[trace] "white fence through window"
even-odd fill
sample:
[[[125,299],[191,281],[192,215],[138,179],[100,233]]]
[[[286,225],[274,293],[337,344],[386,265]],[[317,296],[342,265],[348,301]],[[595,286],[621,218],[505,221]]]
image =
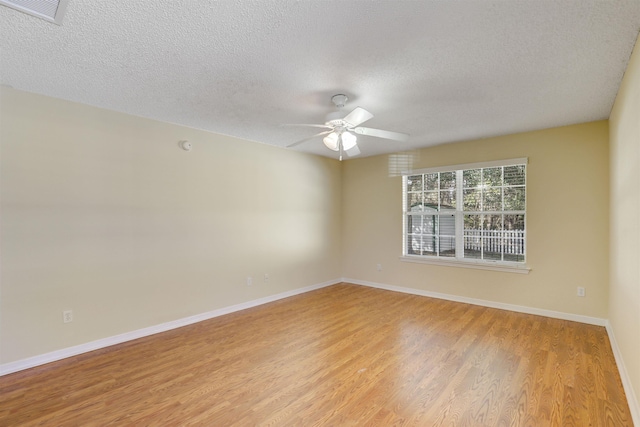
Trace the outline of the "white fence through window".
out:
[[[492,252],[516,255],[524,255],[525,247],[525,230],[505,230],[501,231],[466,229],[464,231],[464,249],[487,252]]]

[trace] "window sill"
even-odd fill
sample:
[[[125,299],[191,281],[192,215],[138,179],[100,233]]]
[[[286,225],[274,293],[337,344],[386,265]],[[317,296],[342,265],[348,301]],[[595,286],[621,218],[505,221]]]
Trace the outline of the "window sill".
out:
[[[463,261],[455,259],[450,260],[438,259],[414,256],[401,256],[399,260],[406,262],[437,265],[444,266],[466,268],[515,273],[522,274],[529,274],[531,269],[525,265],[511,264],[496,262],[485,262]]]

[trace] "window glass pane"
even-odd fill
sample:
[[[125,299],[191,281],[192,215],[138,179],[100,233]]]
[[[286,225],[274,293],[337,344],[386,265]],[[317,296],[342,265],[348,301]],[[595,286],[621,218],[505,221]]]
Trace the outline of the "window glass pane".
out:
[[[440,191],[440,206],[441,210],[456,210],[456,194],[455,189],[451,190]]]
[[[486,238],[484,241],[483,259],[492,260],[502,260],[502,238],[492,237],[490,238]]]
[[[455,192],[456,184],[456,173],[454,172],[443,172],[441,173],[440,174],[440,190],[443,190],[450,189]]]
[[[525,258],[524,253],[520,254],[512,254],[505,251],[503,260],[505,261],[516,262],[524,262]]]
[[[524,220],[525,214],[517,214],[515,215],[504,215],[504,230],[519,230],[524,231]]]
[[[438,248],[440,256],[449,257],[455,257],[455,236],[456,232],[455,215],[452,214],[439,215],[437,216],[438,224],[439,246]]]
[[[463,170],[463,182],[464,188],[474,188],[480,186],[481,182],[481,169],[475,169],[471,170]]]
[[[455,257],[455,236],[444,236],[440,235],[439,252],[440,256],[447,257]]]
[[[525,187],[504,187],[504,209],[508,211],[511,210],[525,210]]]
[[[423,233],[423,229],[422,216],[418,215],[410,215],[408,221],[407,227],[408,233],[413,234],[421,234]]]
[[[425,174],[425,182],[426,190],[438,190],[438,173],[433,173],[429,174]]]
[[[437,234],[441,236],[446,235],[451,236],[455,236],[455,215],[436,215],[438,228]]]
[[[500,231],[503,229],[502,216],[500,213],[495,215],[483,215],[482,228],[486,231]]]
[[[407,186],[406,191],[421,191],[423,190],[422,181],[422,175],[413,175],[415,176],[411,176],[407,177]]]
[[[406,198],[407,202],[407,212],[419,212],[423,210],[422,197],[424,193],[408,193]]]
[[[482,170],[483,176],[483,186],[491,186],[493,187],[498,186],[502,186],[502,167],[496,167],[494,168],[486,168]]]
[[[502,211],[502,188],[484,188],[483,191],[483,198],[482,211]]]
[[[465,211],[480,211],[480,189],[470,189],[468,190],[464,190],[463,198],[464,208]]]
[[[504,215],[504,260],[506,261],[523,262],[525,258],[525,240],[524,215]]]
[[[478,230],[478,231],[482,229],[482,216],[480,215],[464,215],[464,231],[466,235],[468,231],[473,230]]]
[[[422,233],[425,234],[435,234],[436,232],[436,226],[437,228],[436,219],[437,217],[434,215],[425,215],[424,217],[423,215],[422,229]]]
[[[437,211],[438,209],[438,194],[437,190],[432,192],[426,192],[424,195],[424,200],[425,210],[427,211],[432,210]]]
[[[464,215],[464,258],[478,259],[481,257],[482,239],[482,215]]]
[[[508,166],[504,167],[504,185],[525,185],[525,165],[518,165],[514,166]]]
[[[410,254],[418,255],[422,255],[422,236],[420,235],[411,235],[413,236],[408,236],[408,249]]]
[[[501,260],[502,256],[502,215],[483,215],[483,259],[497,260]]]
[[[464,258],[476,259],[480,259],[481,257],[482,240],[480,234],[471,233],[470,235],[465,234],[464,239]]]
[[[423,255],[428,255],[437,256],[437,237],[433,235],[424,235],[421,240],[421,251]]]

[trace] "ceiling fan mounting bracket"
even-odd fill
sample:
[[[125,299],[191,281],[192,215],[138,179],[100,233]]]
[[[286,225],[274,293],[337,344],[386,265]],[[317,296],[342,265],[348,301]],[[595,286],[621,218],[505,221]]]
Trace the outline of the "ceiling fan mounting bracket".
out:
[[[345,106],[346,102],[348,101],[348,97],[346,95],[342,94],[337,94],[333,96],[332,96],[331,100],[337,108],[341,108]]]

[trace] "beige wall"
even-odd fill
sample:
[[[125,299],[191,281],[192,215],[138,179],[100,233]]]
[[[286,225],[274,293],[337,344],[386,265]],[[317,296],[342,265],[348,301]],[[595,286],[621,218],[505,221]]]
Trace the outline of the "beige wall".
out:
[[[397,160],[395,156],[380,156],[346,161],[343,170],[343,275],[348,278],[490,301],[607,319],[608,302],[608,125],[606,121],[591,123],[460,143],[449,144],[423,149],[416,153],[414,169],[513,158],[528,157],[527,182],[527,265],[533,269],[528,275],[403,262],[399,258],[402,251],[402,190],[400,176],[391,176]],[[576,297],[577,285],[586,287],[586,298]],[[382,263],[382,271],[376,271],[376,263]]]
[[[2,87],[0,119],[1,239],[0,363],[6,363],[309,285],[342,277],[600,318],[611,317],[630,371],[638,385],[639,269],[640,236],[636,222],[640,192],[638,137],[638,61],[636,53],[612,115],[612,223],[611,253],[622,254],[611,270],[613,288],[609,304],[609,164],[609,123],[604,121],[428,148],[413,154],[416,168],[523,157],[528,157],[528,275],[401,262],[401,178],[395,175],[397,156],[382,156],[338,162],[232,138],[13,90]],[[178,140],[190,139],[195,147],[189,154],[177,148]],[[75,322],[62,324],[61,312],[73,308]],[[585,286],[587,297],[576,297],[576,286]],[[249,289],[244,281],[250,274],[256,283]],[[264,272],[271,275],[268,285],[261,281]]]
[[[1,296],[0,363],[6,363],[267,296],[340,277],[341,221],[341,165],[336,161],[4,88],[1,95]],[[73,309],[74,322],[62,324],[62,310]],[[185,138],[194,144],[193,152],[182,151],[177,144]],[[250,289],[245,283],[247,275],[255,279]],[[271,274],[267,285],[262,280],[264,273]]]
[[[611,220],[610,289],[609,320],[635,394],[636,408],[640,408],[640,210],[640,37],[627,68],[610,117],[611,171]]]

